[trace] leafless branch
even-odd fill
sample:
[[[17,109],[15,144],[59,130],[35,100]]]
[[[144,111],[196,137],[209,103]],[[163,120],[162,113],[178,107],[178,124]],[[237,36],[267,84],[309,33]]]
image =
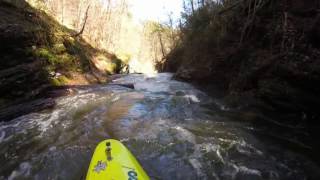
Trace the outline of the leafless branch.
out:
[[[87,7],[85,15],[84,20],[82,27],[80,31],[74,35],[72,36],[76,37],[80,36],[83,32],[85,28],[86,23],[88,18],[88,13],[90,6],[89,4],[88,7]]]

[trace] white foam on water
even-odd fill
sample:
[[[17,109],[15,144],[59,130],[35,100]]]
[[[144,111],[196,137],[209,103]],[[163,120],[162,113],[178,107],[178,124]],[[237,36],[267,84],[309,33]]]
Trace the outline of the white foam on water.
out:
[[[115,97],[110,101],[114,102],[118,101],[120,98],[120,96],[117,96]]]
[[[228,143],[232,144],[236,144],[237,142],[238,141],[226,139],[222,138],[218,138],[219,141]],[[225,131],[217,131],[215,132],[219,132],[223,133]]]
[[[185,95],[184,97],[190,101],[196,103],[200,103],[201,102],[197,96],[193,95]]]
[[[20,127],[20,126],[22,122],[21,120],[23,120],[23,116],[18,118],[15,120],[13,120],[9,123],[11,124],[6,124],[1,126],[0,129],[1,130],[8,128],[11,128],[9,127],[14,128]]]
[[[215,152],[221,163],[225,164],[225,161],[223,157],[220,152],[220,148],[221,148],[219,145],[215,144],[208,143],[204,143],[202,144],[197,144],[196,147],[196,151],[194,153],[195,156],[198,157],[203,157],[201,156],[205,153]]]
[[[1,131],[0,138],[0,143],[2,143],[5,138],[6,134],[5,131]]]
[[[254,153],[254,154],[259,155],[263,155],[263,152],[250,144],[247,143],[243,140],[241,140],[236,147],[239,152],[245,154],[250,155]]]
[[[52,123],[57,120],[58,120],[61,114],[64,110],[56,110],[52,112],[49,119],[45,120],[43,119],[38,121],[39,129],[42,133],[41,134],[42,136],[44,132],[45,133],[48,129],[52,128]]]
[[[53,146],[49,148],[49,151],[56,151],[57,147],[55,146]]]
[[[187,141],[193,144],[196,144],[196,139],[194,135],[195,134],[193,134],[189,131],[180,126],[175,126],[174,129],[177,130],[177,137],[180,141],[181,140]]]
[[[202,166],[201,161],[200,163],[198,159],[191,158],[193,159],[189,159],[189,161],[193,168],[195,169],[198,176],[199,177],[204,177],[205,175],[202,171]]]
[[[89,101],[93,101],[97,99],[97,95],[92,93],[88,93],[90,94],[81,94],[73,96],[59,98],[56,102],[58,104],[56,105],[57,109],[56,109],[49,114],[41,113],[35,113],[37,116],[31,118],[29,118],[33,120],[28,123],[36,122],[38,126],[39,131],[41,131],[40,137],[41,136],[43,136],[45,132],[52,128],[55,124],[62,123],[63,128],[67,128],[70,122],[62,122],[60,117],[64,116],[72,110],[74,109],[78,109],[83,106],[87,104]]]
[[[8,141],[18,134],[27,134],[28,132],[28,130],[30,130],[37,126],[39,122],[40,122],[48,116],[47,114],[33,113],[32,113],[22,116],[21,116],[4,124],[5,125],[0,126],[0,143],[7,141]],[[15,129],[14,130],[14,131],[11,130]]]
[[[234,164],[231,165],[235,168],[235,169],[237,173],[241,172],[245,174],[256,175],[261,177],[262,175],[262,174],[259,170],[253,169],[247,168],[249,167],[242,166],[238,166]]]
[[[218,148],[216,152],[216,153],[218,157],[223,164],[225,164],[225,161],[221,154],[220,150]]]
[[[212,152],[216,152],[218,150],[219,146],[214,144],[208,143],[204,143],[206,144],[200,144],[200,146],[201,150],[206,152],[207,153]]]

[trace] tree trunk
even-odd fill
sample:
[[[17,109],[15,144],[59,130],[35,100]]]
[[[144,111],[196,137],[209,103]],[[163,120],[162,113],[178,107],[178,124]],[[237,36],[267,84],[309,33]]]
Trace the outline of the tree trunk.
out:
[[[61,2],[62,7],[61,18],[61,24],[65,23],[64,22],[64,10],[65,0],[62,0],[62,4]]]
[[[158,33],[158,35],[161,48],[161,51],[164,58],[166,54],[163,42],[160,30]]]
[[[195,10],[194,5],[194,1],[192,0],[190,0],[191,9],[192,11],[192,13],[193,15]]]
[[[85,28],[86,23],[88,18],[88,13],[90,6],[89,4],[88,7],[87,7],[85,15],[83,24],[81,29],[78,33],[73,36],[75,37],[80,36],[83,32]]]

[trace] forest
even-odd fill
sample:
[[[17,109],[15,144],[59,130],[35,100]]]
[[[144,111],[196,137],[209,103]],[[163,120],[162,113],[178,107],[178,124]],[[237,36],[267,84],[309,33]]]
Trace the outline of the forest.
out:
[[[181,25],[180,41],[166,57],[166,62],[158,66],[164,71],[175,72],[176,78],[196,83],[206,89],[220,89],[222,96],[229,105],[235,107],[263,109],[267,115],[275,114],[277,121],[285,125],[300,126],[307,128],[311,135],[315,138],[319,136],[319,108],[320,102],[318,96],[319,92],[320,68],[319,63],[320,53],[319,49],[320,35],[320,17],[319,12],[320,2],[316,0],[299,1],[295,0],[283,0],[279,1],[269,0],[227,0],[223,1],[202,1],[198,2],[190,1],[185,2],[185,11]],[[314,142],[314,147],[319,147],[319,143]]]
[[[4,162],[0,169],[0,179],[90,179],[90,168],[108,172],[108,161],[104,170],[103,161],[90,166],[90,160],[98,142],[122,142],[129,150],[128,159],[136,158],[133,164],[137,166],[136,171],[130,177],[137,175],[149,179],[282,180],[320,180],[320,142],[317,138],[320,134],[320,0],[173,0],[182,7],[169,11],[169,0],[153,0],[154,4],[162,2],[163,7],[144,7],[138,12],[162,10],[165,19],[152,19],[150,13],[142,20],[137,18],[134,9],[136,0],[0,0],[0,162]],[[106,157],[111,152],[107,143]]]

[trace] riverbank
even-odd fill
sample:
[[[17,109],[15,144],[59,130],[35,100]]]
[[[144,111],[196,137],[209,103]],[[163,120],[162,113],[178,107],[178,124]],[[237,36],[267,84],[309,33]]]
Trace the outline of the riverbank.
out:
[[[172,74],[165,73],[152,76],[140,74],[131,74],[121,77],[113,82],[118,85],[108,84],[75,88],[71,95],[55,98],[56,105],[50,109],[28,114],[7,122],[0,122],[0,159],[3,163],[0,169],[0,179],[79,179],[85,176],[95,147],[102,140],[110,138],[120,140],[125,144],[139,161],[150,177],[160,179],[177,180],[190,178],[207,180],[216,179],[253,179],[280,180],[284,179],[297,180],[305,179],[318,180],[320,176],[320,166],[315,163],[315,159],[308,157],[305,151],[297,152],[295,148],[280,143],[269,137],[261,137],[257,134],[274,133],[275,129],[281,131],[281,127],[268,124],[261,126],[256,126],[254,117],[262,117],[263,114],[250,114],[240,110],[236,112],[226,108],[224,103],[208,96],[203,92],[188,83],[172,80]],[[292,131],[285,134],[293,140],[296,134]],[[133,83],[134,89],[125,86]]]
[[[1,58],[0,67],[0,105],[1,113],[20,104],[24,104],[43,97],[51,89],[61,86],[73,86],[97,84],[109,82],[108,75],[118,73],[127,66],[118,58],[114,55],[103,50],[95,49],[83,40],[78,33],[61,25],[51,17],[44,12],[33,8],[23,0],[18,3],[13,3],[16,1],[0,1],[0,42],[1,40],[0,53]],[[38,108],[29,108],[32,109],[43,109],[42,104],[35,103]],[[0,120],[8,120],[6,118]]]
[[[320,144],[317,139],[320,131],[320,115],[318,109],[320,105],[320,99],[318,95],[320,91],[318,84],[320,83],[320,64],[319,60],[320,54],[319,44],[320,40],[320,25],[319,2],[315,0],[305,2],[295,1],[272,1],[264,0],[257,3],[246,1],[223,4],[213,3],[200,8],[193,13],[186,16],[186,24],[181,28],[182,38],[180,44],[168,55],[167,60],[162,66],[164,71],[175,72],[175,78],[201,85],[210,94],[215,95],[217,91],[212,89],[219,89],[223,103],[227,103],[229,107],[237,109],[248,109],[262,112],[274,122],[291,128],[284,129],[283,132],[290,132],[299,129],[305,131],[311,140],[308,145],[316,152],[320,149]],[[267,121],[264,117],[260,121]],[[301,142],[308,142],[302,138]]]

